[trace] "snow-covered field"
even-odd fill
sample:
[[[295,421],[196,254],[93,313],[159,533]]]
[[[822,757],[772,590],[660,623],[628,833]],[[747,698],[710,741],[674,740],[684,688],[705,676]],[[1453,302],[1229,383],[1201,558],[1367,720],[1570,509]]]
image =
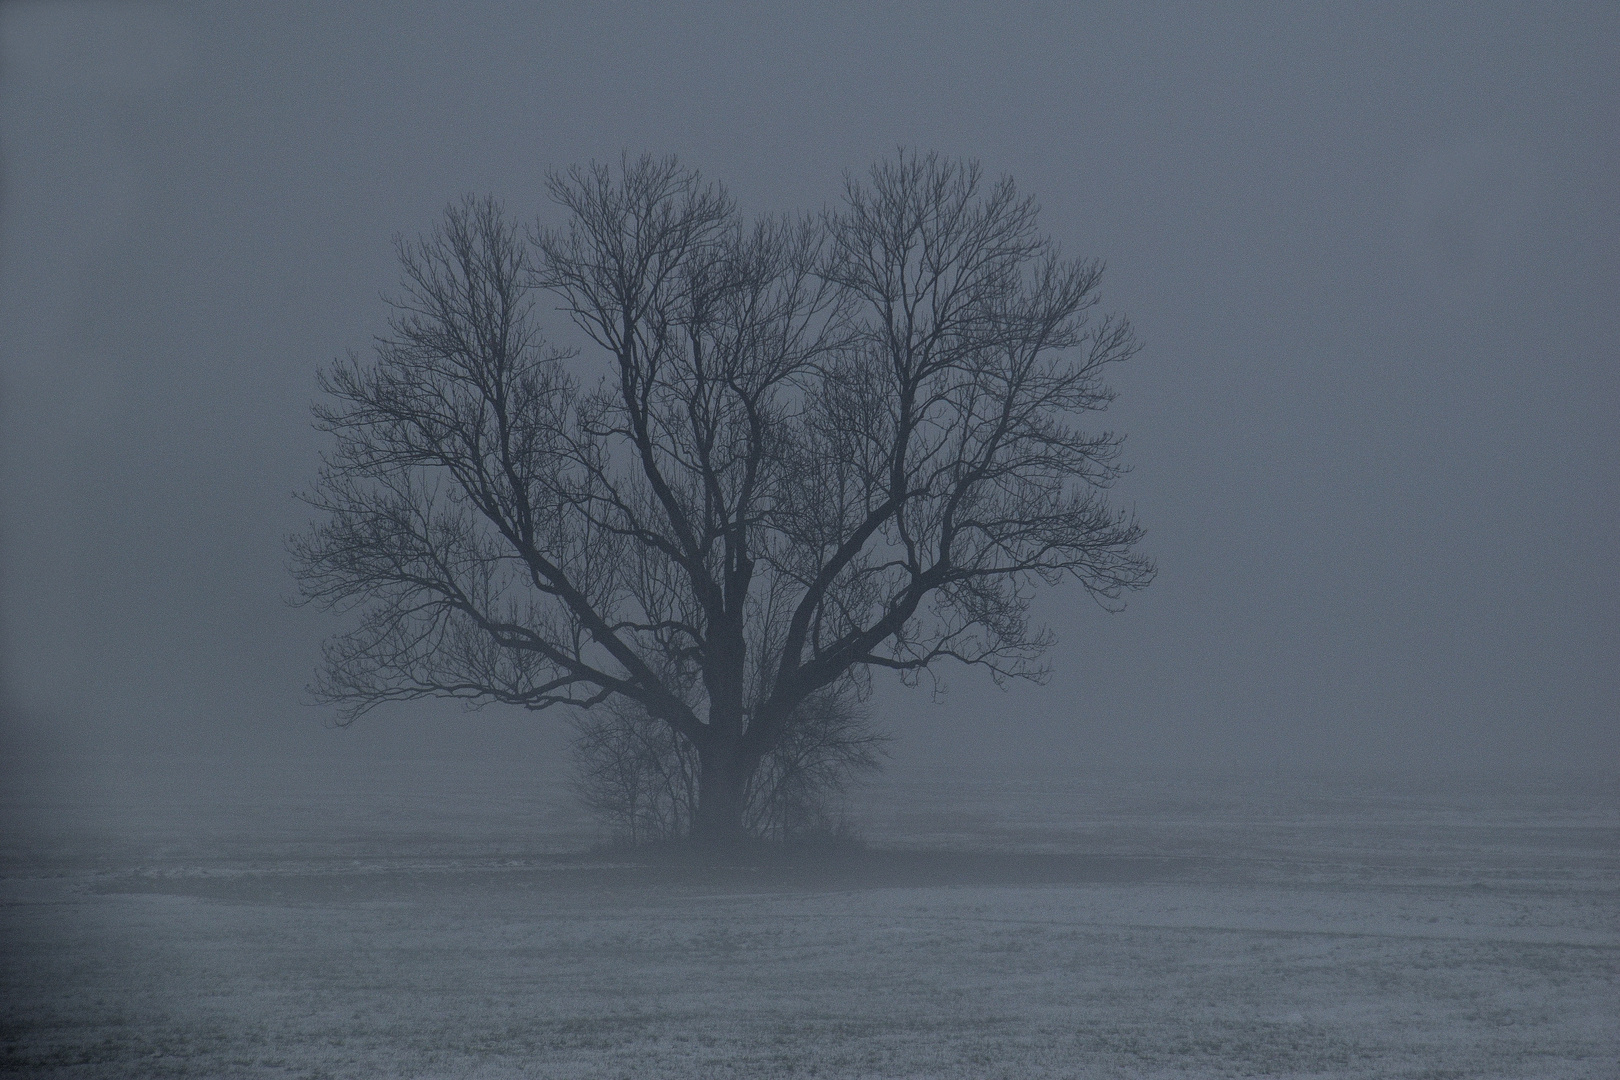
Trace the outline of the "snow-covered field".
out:
[[[13,794],[5,820],[2,1074],[71,1077],[880,1077],[1342,1076],[1351,1077],[1620,1077],[1620,811],[1613,786],[1534,783],[1169,782],[1067,786],[973,783],[960,776],[883,781],[853,808],[869,844],[865,854],[719,869],[587,851],[592,833],[562,793],[504,774],[435,780],[426,766],[418,774],[192,785],[95,799]]]

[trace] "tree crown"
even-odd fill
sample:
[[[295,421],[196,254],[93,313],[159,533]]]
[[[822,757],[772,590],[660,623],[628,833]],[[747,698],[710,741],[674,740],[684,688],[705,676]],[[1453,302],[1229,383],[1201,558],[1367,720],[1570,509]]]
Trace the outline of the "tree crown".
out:
[[[540,708],[628,701],[702,748],[723,742],[756,759],[776,748],[818,693],[861,688],[870,669],[893,669],[912,680],[945,658],[987,668],[995,678],[1043,678],[1039,659],[1052,637],[1027,618],[1036,587],[1070,578],[1108,607],[1153,577],[1134,518],[1109,506],[1105,493],[1119,475],[1119,436],[1080,424],[1113,400],[1102,372],[1137,349],[1126,321],[1096,313],[1099,263],[1063,258],[1010,178],[988,183],[976,165],[905,152],[846,182],[843,205],[816,218],[743,220],[729,196],[674,160],[646,158],[552,175],[549,192],[567,216],[562,227],[519,229],[492,199],[462,201],[429,237],[399,244],[404,286],[372,357],[340,359],[324,372],[316,423],[334,439],[311,502],[320,519],[291,544],[304,598],[356,612],[356,626],[328,643],[315,693],[355,716],[386,700],[436,695]],[[583,390],[539,330],[536,299],[547,296],[608,360],[609,376]]]

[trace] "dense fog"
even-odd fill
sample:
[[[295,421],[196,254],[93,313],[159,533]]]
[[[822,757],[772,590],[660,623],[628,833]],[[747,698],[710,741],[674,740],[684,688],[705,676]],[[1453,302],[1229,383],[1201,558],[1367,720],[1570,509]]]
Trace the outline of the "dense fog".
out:
[[[1117,494],[1144,522],[1161,577],[1116,618],[1059,589],[1040,608],[1059,636],[1052,686],[1000,692],[953,672],[945,698],[882,691],[906,756],[1045,767],[1595,767],[1615,760],[1616,567],[1607,539],[1615,505],[1614,229],[1614,14],[1602,4],[1535,13],[1509,7],[1420,14],[1173,9],[1135,17],[1034,8],[1012,19],[985,11],[580,13],[558,11],[253,13],[212,7],[21,4],[5,13],[5,679],[12,726],[58,747],[221,755],[331,754],[335,740],[300,702],[327,619],[289,608],[282,538],[309,519],[290,494],[309,485],[321,443],[308,425],[317,367],[379,333],[397,274],[390,238],[424,232],[461,193],[494,193],[519,217],[555,215],[541,188],[545,171],[641,151],[678,154],[756,210],[815,210],[838,200],[842,177],[901,145],[976,158],[1041,201],[1043,227],[1071,253],[1105,259],[1104,305],[1131,317],[1145,350],[1111,375],[1131,474]],[[410,738],[464,745],[455,709],[438,709]],[[480,717],[528,748],[530,717]]]
[[[1620,488],[1620,217],[1620,14],[1611,4],[1396,8],[975,6],[323,7],[32,2],[0,8],[0,773],[5,778],[6,984],[6,1072],[122,1076],[150,1056],[173,1074],[618,1075],[656,1058],[667,1075],[793,1075],[818,1059],[835,1075],[1138,1075],[1236,1069],[1368,1076],[1453,1066],[1471,1075],[1601,1075],[1614,1059],[1616,769],[1620,767]],[[1048,683],[1006,685],[946,664],[916,690],[878,672],[869,706],[887,766],[847,795],[847,860],[757,867],[625,866],[590,850],[612,838],[576,797],[565,717],[437,700],[385,706],[346,727],[305,691],[339,617],[297,604],[287,553],[328,442],[310,423],[318,370],[383,334],[400,273],[394,242],[427,233],[463,195],[494,195],[518,222],[561,223],[545,177],[575,165],[667,154],[727,187],[747,214],[836,209],[846,180],[902,148],[975,161],[1040,202],[1040,228],[1072,256],[1102,259],[1101,310],[1128,316],[1143,348],[1107,374],[1119,397],[1096,424],[1126,436],[1114,504],[1136,513],[1159,576],[1114,614],[1071,585],[1042,590],[1033,611],[1055,633]],[[545,327],[593,380],[603,361],[557,311]],[[897,1026],[867,1029],[858,1013],[888,1002]],[[1490,1016],[1521,1025],[1491,1056]],[[532,963],[556,977],[536,998]]]

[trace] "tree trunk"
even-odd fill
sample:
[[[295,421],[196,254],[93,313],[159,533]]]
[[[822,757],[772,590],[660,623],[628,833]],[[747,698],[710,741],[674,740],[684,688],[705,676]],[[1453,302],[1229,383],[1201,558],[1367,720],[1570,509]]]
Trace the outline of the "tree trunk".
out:
[[[692,829],[692,838],[699,843],[716,846],[734,845],[745,838],[744,819],[746,787],[759,762],[738,752],[734,747],[712,746],[700,752],[698,805]]]

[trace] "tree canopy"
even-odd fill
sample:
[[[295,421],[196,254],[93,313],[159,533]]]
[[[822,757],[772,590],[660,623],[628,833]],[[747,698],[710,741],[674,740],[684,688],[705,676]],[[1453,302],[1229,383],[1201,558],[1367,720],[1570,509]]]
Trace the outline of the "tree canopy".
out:
[[[1103,372],[1137,349],[1127,321],[1097,312],[1100,263],[1063,257],[1011,179],[987,180],[976,164],[905,152],[845,181],[842,205],[816,216],[744,218],[727,192],[669,158],[572,169],[548,180],[562,224],[522,226],[488,197],[452,205],[431,235],[398,245],[403,279],[388,328],[369,357],[352,354],[322,372],[317,424],[333,438],[319,482],[306,496],[318,520],[291,544],[303,597],[351,613],[351,627],[328,642],[314,693],[352,718],[386,701],[437,695],[539,708],[629,703],[689,742],[702,764],[696,831],[718,837],[740,827],[742,789],[819,694],[862,694],[871,671],[890,668],[912,681],[943,660],[983,667],[995,678],[1040,678],[1051,635],[1028,618],[1036,589],[1070,579],[1110,608],[1154,576],[1133,516],[1110,505],[1121,437],[1081,424],[1113,400]],[[548,308],[562,312],[605,361],[609,375],[587,387],[574,371],[576,354],[550,346],[541,327]]]

